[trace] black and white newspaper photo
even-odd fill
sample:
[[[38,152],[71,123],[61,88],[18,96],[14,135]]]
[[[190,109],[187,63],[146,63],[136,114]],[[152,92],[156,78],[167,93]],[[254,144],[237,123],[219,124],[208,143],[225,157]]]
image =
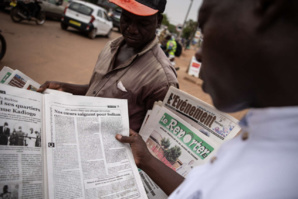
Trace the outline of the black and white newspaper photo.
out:
[[[118,99],[98,98],[71,95],[60,92],[54,92],[54,94],[42,94],[28,90],[0,84],[0,180],[1,198],[15,199],[19,198],[50,199],[84,198],[88,199],[97,198],[129,198],[142,199],[147,197],[131,152],[129,145],[120,143],[115,139],[115,135],[119,133],[128,136],[129,132],[127,101]]]
[[[1,84],[0,85],[0,166],[0,194],[1,198],[38,198],[42,199],[42,150],[41,146],[42,134],[42,102],[43,98],[42,94]]]

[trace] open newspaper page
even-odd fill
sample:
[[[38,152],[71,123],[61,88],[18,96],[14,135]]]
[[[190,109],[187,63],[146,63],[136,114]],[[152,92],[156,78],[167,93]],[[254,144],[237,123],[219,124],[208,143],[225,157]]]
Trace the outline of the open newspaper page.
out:
[[[194,167],[202,164],[209,160],[215,153],[219,145],[207,136],[203,134],[171,111],[164,107],[154,106],[147,122],[140,134],[146,143],[149,150],[154,156],[176,172],[185,177],[190,171]],[[143,178],[147,192],[148,198],[163,198],[155,195],[161,194],[159,189],[155,185],[150,187],[146,186],[149,182],[147,177]]]
[[[42,150],[41,146],[42,114],[42,94],[1,84],[0,85],[0,165],[0,189],[2,194],[2,198],[28,198],[41,199],[43,198],[42,193]]]
[[[18,70],[14,70],[6,66],[1,70],[0,75],[0,79],[1,77],[0,83],[8,85],[15,87],[22,88],[28,90],[36,91],[40,86],[40,84],[36,82],[32,79],[20,71]]]
[[[129,136],[129,129],[127,105],[127,100],[88,97],[74,96],[61,96],[45,95],[46,133],[46,141],[47,167],[48,175],[47,179],[48,191],[48,198],[58,199],[77,198],[95,199],[102,198],[108,199],[109,198],[147,198],[131,152],[128,145],[120,143],[114,137],[118,133]]]
[[[174,87],[170,87],[170,88],[163,102],[163,106],[167,107],[170,110],[177,114],[201,132],[209,137],[213,140],[220,144],[228,140],[233,138],[240,130],[240,126],[238,124],[238,120],[229,115],[219,111],[210,105]]]

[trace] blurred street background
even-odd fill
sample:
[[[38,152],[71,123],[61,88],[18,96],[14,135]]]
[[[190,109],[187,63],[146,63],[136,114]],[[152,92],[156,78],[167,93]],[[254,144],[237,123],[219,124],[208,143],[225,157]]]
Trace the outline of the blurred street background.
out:
[[[88,84],[98,56],[105,44],[110,40],[118,37],[121,35],[115,28],[109,38],[98,36],[92,40],[82,33],[74,29],[70,28],[66,30],[61,30],[60,21],[48,20],[42,25],[37,25],[33,22],[24,21],[20,23],[14,23],[11,19],[8,11],[0,13],[0,29],[6,41],[7,45],[6,53],[4,57],[0,62],[0,70],[5,66],[9,66],[13,69],[18,69],[36,81],[41,84],[48,80],[60,81],[79,84]],[[177,71],[180,89],[212,105],[210,97],[202,91],[201,87],[202,81],[196,77],[188,75],[187,72],[190,62],[198,47],[190,45],[189,48],[183,51],[180,57],[175,59],[176,65],[180,69]],[[239,120],[245,112],[245,111],[230,114]]]

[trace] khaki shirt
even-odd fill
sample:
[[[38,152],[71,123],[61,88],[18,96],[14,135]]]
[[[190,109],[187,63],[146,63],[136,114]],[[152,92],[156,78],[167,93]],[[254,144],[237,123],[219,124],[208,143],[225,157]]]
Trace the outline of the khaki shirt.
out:
[[[148,109],[151,109],[155,101],[163,100],[170,86],[179,87],[175,69],[171,66],[170,62],[160,47],[159,47],[157,38],[151,42],[140,52],[136,54],[113,70],[114,61],[120,46],[124,40],[122,36],[110,42],[109,41],[98,57],[98,59],[92,75],[86,95],[91,96],[125,99],[128,99],[128,104],[130,124],[130,128],[138,132]]]

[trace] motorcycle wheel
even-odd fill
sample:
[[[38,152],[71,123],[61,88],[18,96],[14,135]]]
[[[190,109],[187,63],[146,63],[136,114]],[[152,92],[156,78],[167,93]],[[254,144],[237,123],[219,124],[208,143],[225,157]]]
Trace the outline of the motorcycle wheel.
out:
[[[0,60],[4,57],[6,50],[6,42],[3,36],[2,35],[1,33],[0,35]]]
[[[14,9],[13,7],[10,13],[11,19],[15,22],[20,22],[22,19],[21,15],[20,17],[18,13],[19,12],[19,8],[18,7],[14,7]]]
[[[41,25],[45,23],[46,17],[45,12],[40,12],[37,17],[36,22],[37,25]]]

